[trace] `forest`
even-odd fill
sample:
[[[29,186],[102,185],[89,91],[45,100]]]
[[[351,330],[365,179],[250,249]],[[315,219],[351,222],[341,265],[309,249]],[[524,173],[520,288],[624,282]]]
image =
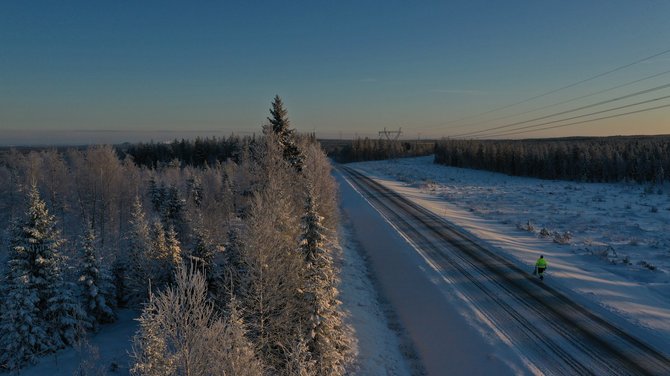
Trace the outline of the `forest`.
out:
[[[408,157],[423,156],[433,154],[435,146],[435,142],[430,140],[399,140],[371,139],[367,137],[363,139],[359,138],[352,140],[320,140],[321,143],[328,156],[340,163],[344,163],[379,160]]]
[[[141,309],[140,328],[133,340],[132,375],[343,375],[350,360],[350,332],[343,322],[338,293],[339,270],[334,260],[339,251],[337,194],[328,159],[315,138],[295,133],[280,97],[275,97],[261,136],[128,145],[36,150],[8,150],[0,158],[0,270],[2,280],[0,314],[0,369],[16,372],[43,356],[76,344],[82,337],[115,320],[119,309]]]
[[[495,171],[509,175],[533,177],[537,178],[594,182],[631,182],[660,184],[664,181],[670,179],[670,136],[623,136],[619,137],[512,140],[462,140],[444,139],[437,142],[435,149],[435,163],[456,167]]]

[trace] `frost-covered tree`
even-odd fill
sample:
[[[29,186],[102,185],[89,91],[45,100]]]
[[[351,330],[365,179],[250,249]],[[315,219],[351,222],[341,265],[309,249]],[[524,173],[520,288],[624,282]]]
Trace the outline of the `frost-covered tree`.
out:
[[[256,357],[252,346],[245,337],[244,328],[237,314],[232,314],[227,324],[219,317],[213,305],[207,298],[207,285],[203,275],[192,266],[190,268],[180,267],[175,275],[175,284],[157,295],[151,297],[140,318],[140,329],[134,339],[133,352],[135,363],[132,368],[132,373],[136,375],[194,375],[247,375],[251,376],[262,375],[263,367]]]
[[[165,235],[165,242],[166,252],[162,261],[165,266],[165,270],[169,272],[171,276],[176,272],[177,268],[182,264],[182,252],[180,243],[177,237],[177,233],[173,226],[169,226],[167,233]]]
[[[85,315],[73,293],[72,285],[63,281],[62,270],[64,258],[60,251],[63,242],[56,227],[55,217],[49,214],[45,202],[41,199],[37,187],[33,185],[28,195],[28,208],[24,221],[17,226],[8,263],[7,285],[1,337],[6,347],[18,349],[16,354],[3,355],[2,363],[18,366],[36,355],[44,354],[74,343],[85,327]]]
[[[6,291],[3,295],[3,301],[0,325],[0,346],[3,350],[0,354],[0,368],[6,368],[12,370],[19,368],[24,364],[34,361],[36,356],[53,351],[54,347],[47,333],[47,324],[41,316],[38,308],[39,297],[35,289],[29,287],[29,277],[24,268],[27,265],[20,265],[22,260],[15,260],[9,264],[9,273],[4,282]]]
[[[136,197],[132,207],[130,225],[130,231],[128,237],[128,249],[125,269],[126,273],[126,289],[128,292],[128,301],[132,304],[137,304],[146,300],[148,293],[150,273],[151,272],[149,260],[151,245],[151,240],[149,226],[139,196]]]
[[[217,272],[214,263],[214,258],[215,252],[208,231],[202,226],[197,226],[192,233],[194,233],[193,248],[191,252],[191,257],[203,272],[208,284],[208,288],[212,293],[216,286],[216,276]]]
[[[152,290],[160,289],[166,285],[170,280],[173,270],[171,270],[171,257],[166,235],[162,222],[156,218],[151,226],[149,247],[145,256],[145,262],[147,266],[147,271],[145,277],[146,285],[150,284]]]
[[[323,217],[319,215],[315,198],[310,188],[307,199],[306,210],[301,222],[302,231],[300,249],[305,261],[305,284],[302,293],[302,307],[305,313],[303,324],[305,331],[305,338],[307,347],[312,355],[317,375],[344,375],[347,355],[350,346],[339,308],[340,303],[338,299],[337,279],[330,250],[326,247],[328,243],[327,235],[328,231],[322,224]]]
[[[242,288],[248,285],[248,281],[244,278],[248,275],[243,256],[243,241],[241,231],[239,227],[235,226],[229,229],[228,233],[228,237],[223,254],[223,260],[221,268],[222,282],[222,289],[220,289],[224,296],[220,297],[224,301],[224,305],[227,304],[227,300],[232,296],[242,296]]]
[[[313,358],[307,343],[302,336],[298,336],[290,345],[286,352],[286,368],[283,374],[287,376],[317,376],[317,365]]]
[[[286,365],[285,351],[289,348],[292,340],[299,331],[300,322],[295,319],[299,316],[298,302],[295,298],[296,292],[300,287],[301,259],[295,247],[300,220],[292,215],[290,193],[279,189],[269,188],[255,196],[249,211],[241,253],[243,269],[241,276],[240,301],[250,333],[265,361],[278,372],[282,372]]]
[[[84,334],[86,330],[91,328],[91,325],[87,319],[86,313],[82,307],[79,300],[80,295],[74,283],[62,281],[55,285],[54,292],[48,301],[48,305],[46,311],[46,319],[49,323],[58,348],[74,345],[79,338]]]
[[[276,95],[272,103],[272,107],[270,110],[271,117],[266,118],[268,119],[271,131],[276,135],[276,138],[282,149],[283,153],[283,157],[296,171],[301,172],[304,165],[304,156],[296,143],[294,130],[290,128],[290,123],[288,118],[288,114],[280,97]]]
[[[223,375],[230,375],[251,376],[262,375],[265,367],[262,362],[258,359],[253,345],[247,337],[247,329],[238,308],[237,301],[232,297],[227,317],[224,322],[223,335],[218,339],[219,345],[215,347],[216,356],[221,362],[221,370]],[[220,321],[214,325],[222,325]],[[212,332],[217,333],[220,329]]]
[[[83,239],[82,244],[83,258],[82,269],[79,281],[82,286],[84,306],[94,330],[97,330],[99,324],[112,322],[116,320],[116,315],[113,310],[115,303],[115,291],[114,286],[111,281],[111,275],[107,270],[102,268],[95,246],[95,234],[93,229],[89,228],[88,232]]]

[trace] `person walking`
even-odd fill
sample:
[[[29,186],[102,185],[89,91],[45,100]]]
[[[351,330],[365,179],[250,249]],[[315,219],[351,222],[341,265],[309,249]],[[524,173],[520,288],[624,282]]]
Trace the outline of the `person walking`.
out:
[[[547,263],[543,256],[542,254],[537,261],[535,265],[537,273],[539,276],[542,281],[543,279],[543,274],[547,267]]]

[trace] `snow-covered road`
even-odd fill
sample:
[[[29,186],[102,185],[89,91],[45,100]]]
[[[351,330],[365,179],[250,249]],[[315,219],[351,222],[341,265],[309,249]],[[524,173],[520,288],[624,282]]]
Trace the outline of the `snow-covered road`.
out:
[[[392,191],[350,170],[346,178],[340,176],[343,210],[357,228],[357,236],[368,254],[383,293],[395,308],[401,322],[414,344],[429,374],[502,374],[506,373],[553,374],[667,374],[670,370],[670,361],[641,342],[580,306],[555,289],[541,284],[516,266],[432,213],[404,199]],[[379,215],[369,208],[373,204]]]

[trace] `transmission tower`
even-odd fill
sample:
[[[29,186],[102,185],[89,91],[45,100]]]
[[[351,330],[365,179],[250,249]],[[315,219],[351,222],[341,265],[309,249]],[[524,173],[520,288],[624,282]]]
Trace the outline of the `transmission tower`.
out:
[[[381,139],[383,135],[385,137],[387,141],[397,141],[401,135],[402,131],[400,127],[397,131],[393,130],[388,130],[384,127],[383,131],[379,131],[379,138]]]

